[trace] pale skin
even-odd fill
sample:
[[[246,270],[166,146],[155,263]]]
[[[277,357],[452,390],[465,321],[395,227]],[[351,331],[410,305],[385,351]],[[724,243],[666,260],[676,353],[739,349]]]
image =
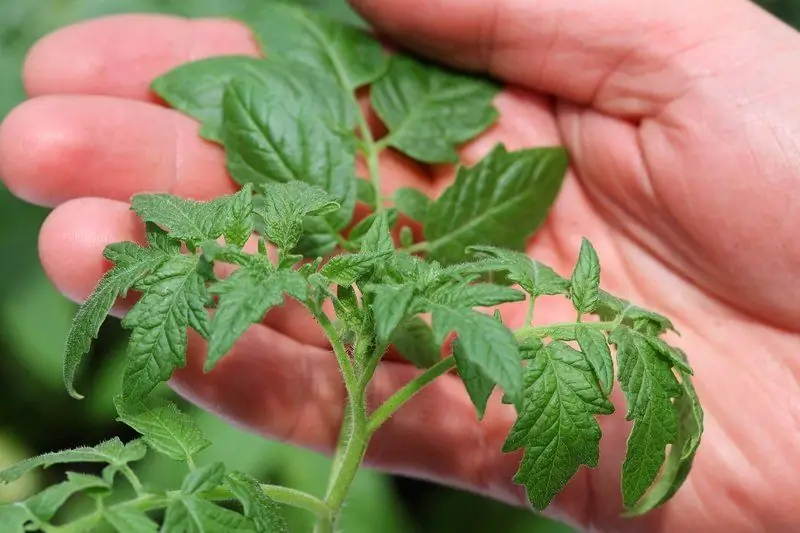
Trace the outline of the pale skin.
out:
[[[689,354],[706,414],[706,432],[690,478],[671,502],[647,518],[620,519],[619,472],[630,425],[624,421],[624,399],[615,397],[619,413],[602,421],[604,435],[599,468],[581,471],[546,513],[592,532],[790,532],[800,520],[800,309],[800,246],[795,235],[800,223],[800,103],[800,34],[745,0],[622,0],[557,2],[552,0],[359,0],[355,6],[390,40],[456,66],[486,72],[511,84],[495,102],[503,115],[496,126],[461,150],[463,163],[474,164],[498,141],[512,148],[565,143],[574,161],[565,186],[542,231],[529,243],[530,254],[569,275],[583,235],[593,241],[603,264],[603,285],[610,291],[670,316],[683,336],[670,339]],[[153,78],[188,60],[229,53],[258,54],[248,30],[234,22],[133,15],[95,20],[59,30],[34,46],[23,74],[30,99],[11,113],[0,128],[0,173],[9,189],[23,200],[55,208],[40,231],[40,260],[55,285],[68,297],[82,302],[107,267],[100,253],[107,243],[141,238],[142,229],[126,203],[133,193],[164,191],[204,199],[236,190],[225,172],[221,149],[198,138],[196,122],[158,103],[147,87]],[[181,395],[251,431],[327,453],[335,444],[345,391],[322,334],[301,308],[290,304],[251,329],[213,373],[202,375],[203,343],[193,338],[189,365],[170,382]],[[526,505],[524,492],[510,481],[520,457],[499,452],[515,414],[494,397],[484,422],[478,423],[462,384],[448,375],[417,396],[377,434],[368,454],[368,466],[471,490],[516,505]],[[389,152],[380,160],[386,192],[407,184],[436,195],[452,178],[453,168],[425,168]],[[392,360],[381,365],[370,393],[372,404],[385,398],[417,372],[407,364]],[[538,324],[575,318],[568,305],[542,301],[535,314]],[[525,306],[503,309],[510,325],[523,323]]]

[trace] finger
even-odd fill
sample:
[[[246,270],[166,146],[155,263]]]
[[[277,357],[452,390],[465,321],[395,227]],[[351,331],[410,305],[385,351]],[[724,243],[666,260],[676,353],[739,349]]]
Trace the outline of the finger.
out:
[[[223,148],[200,139],[196,122],[180,113],[147,103],[109,97],[57,95],[33,99],[16,108],[0,126],[0,173],[9,189],[25,200],[42,205],[53,206],[70,199],[91,196],[128,201],[132,195],[143,192],[168,192],[184,197],[206,200],[236,191],[237,187],[227,174]],[[414,163],[388,151],[380,158],[387,193],[400,186],[428,187],[429,183]],[[364,175],[363,165],[359,164],[358,173]]]
[[[183,63],[217,55],[257,55],[258,48],[249,30],[239,22],[220,19],[200,19],[194,20],[162,15],[142,15],[136,14],[104,17],[72,25],[56,31],[39,41],[31,50],[24,66],[24,82],[29,96],[70,93],[75,94],[108,95],[141,100],[151,100],[155,98],[149,88],[154,79]]]
[[[410,49],[460,67],[487,72],[503,80],[584,104],[592,104],[605,113],[639,118],[659,111],[665,104],[685,91],[691,79],[728,68],[732,57],[759,57],[795,32],[747,0],[708,0],[699,4],[690,0],[663,2],[659,0],[610,0],[599,10],[594,0],[580,0],[575,2],[508,0],[415,0],[410,7],[408,0],[350,0],[355,8],[380,31]]]

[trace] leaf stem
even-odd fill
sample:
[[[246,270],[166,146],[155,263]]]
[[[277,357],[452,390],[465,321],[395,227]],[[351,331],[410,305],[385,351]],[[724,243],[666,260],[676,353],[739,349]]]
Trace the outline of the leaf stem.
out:
[[[333,324],[327,315],[312,302],[308,301],[306,304],[322,327],[332,347],[340,367],[348,394],[348,398],[352,399],[358,386],[358,382],[355,373],[353,364],[341,339],[339,332]]]
[[[450,370],[455,367],[455,359],[451,356],[442,360],[425,371],[410,381],[400,389],[374,411],[369,420],[367,428],[370,436],[400,408],[427,385]]]
[[[407,253],[412,254],[414,253],[425,252],[429,250],[429,242],[425,241],[421,241],[412,245],[408,247],[399,249],[398,251]]]
[[[120,471],[127,479],[134,490],[138,496],[144,494],[144,489],[138,477],[128,465],[123,465],[120,469]]]
[[[535,306],[535,296],[531,295],[529,297],[527,313],[526,312],[525,326],[532,326],[534,316]]]

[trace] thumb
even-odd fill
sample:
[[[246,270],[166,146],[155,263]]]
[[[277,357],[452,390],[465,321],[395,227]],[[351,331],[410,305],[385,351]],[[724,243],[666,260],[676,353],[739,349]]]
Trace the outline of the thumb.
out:
[[[761,51],[775,50],[775,41],[795,32],[749,0],[675,0],[668,2],[661,0],[575,0],[568,2],[552,0],[351,0],[351,4],[382,33],[409,49],[460,68],[484,72],[505,81],[593,107],[608,114],[636,118],[658,112],[667,101],[685,91],[692,79],[729,67],[732,58],[755,57]]]

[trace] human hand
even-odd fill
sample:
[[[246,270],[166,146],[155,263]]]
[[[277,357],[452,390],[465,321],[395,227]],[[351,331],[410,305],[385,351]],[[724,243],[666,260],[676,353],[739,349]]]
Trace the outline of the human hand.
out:
[[[565,142],[575,165],[545,227],[530,245],[530,253],[564,273],[570,269],[583,234],[592,240],[604,264],[604,284],[610,291],[669,315],[683,335],[676,343],[690,354],[706,416],[706,430],[692,475],[673,501],[639,521],[617,519],[619,468],[629,427],[620,414],[605,421],[601,464],[595,471],[582,470],[549,511],[584,528],[605,531],[787,531],[798,519],[791,509],[800,491],[794,472],[800,456],[794,449],[800,422],[799,365],[791,348],[798,346],[796,269],[800,251],[791,244],[793,172],[798,166],[798,151],[790,136],[800,117],[792,102],[800,77],[791,73],[799,35],[743,0],[706,0],[703,4],[609,1],[599,13],[594,3],[528,4],[418,0],[414,10],[406,2],[361,0],[358,7],[394,40],[455,64],[489,72],[516,85],[497,98],[502,120],[489,132],[463,149],[462,160],[471,165],[499,140],[511,148]],[[161,106],[146,89],[153,78],[181,63],[211,55],[257,52],[248,32],[236,23],[129,16],[98,20],[62,30],[39,43],[27,62],[25,76],[31,99],[10,115],[0,130],[0,172],[11,190],[28,201],[57,207],[43,227],[40,242],[43,265],[55,284],[72,299],[84,300],[107,266],[100,253],[107,243],[138,238],[142,229],[127,206],[133,193],[163,191],[201,199],[232,192],[220,149],[197,138],[195,122]],[[203,343],[193,338],[189,367],[175,375],[172,386],[186,397],[251,430],[326,452],[336,441],[344,395],[336,365],[310,318],[290,304],[250,331],[212,374],[202,374]],[[480,425],[460,382],[444,378],[413,400],[376,435],[367,462],[383,470],[436,480],[516,503],[524,502],[523,490],[509,483],[520,457],[499,452],[515,413],[496,400]],[[387,188],[411,185],[436,194],[453,174],[450,168],[422,168],[388,152],[381,161]],[[387,361],[374,381],[373,402],[384,398],[417,371],[405,365]],[[510,305],[504,313],[511,326],[521,324],[525,311]],[[565,309],[540,307],[538,316],[556,322]]]

